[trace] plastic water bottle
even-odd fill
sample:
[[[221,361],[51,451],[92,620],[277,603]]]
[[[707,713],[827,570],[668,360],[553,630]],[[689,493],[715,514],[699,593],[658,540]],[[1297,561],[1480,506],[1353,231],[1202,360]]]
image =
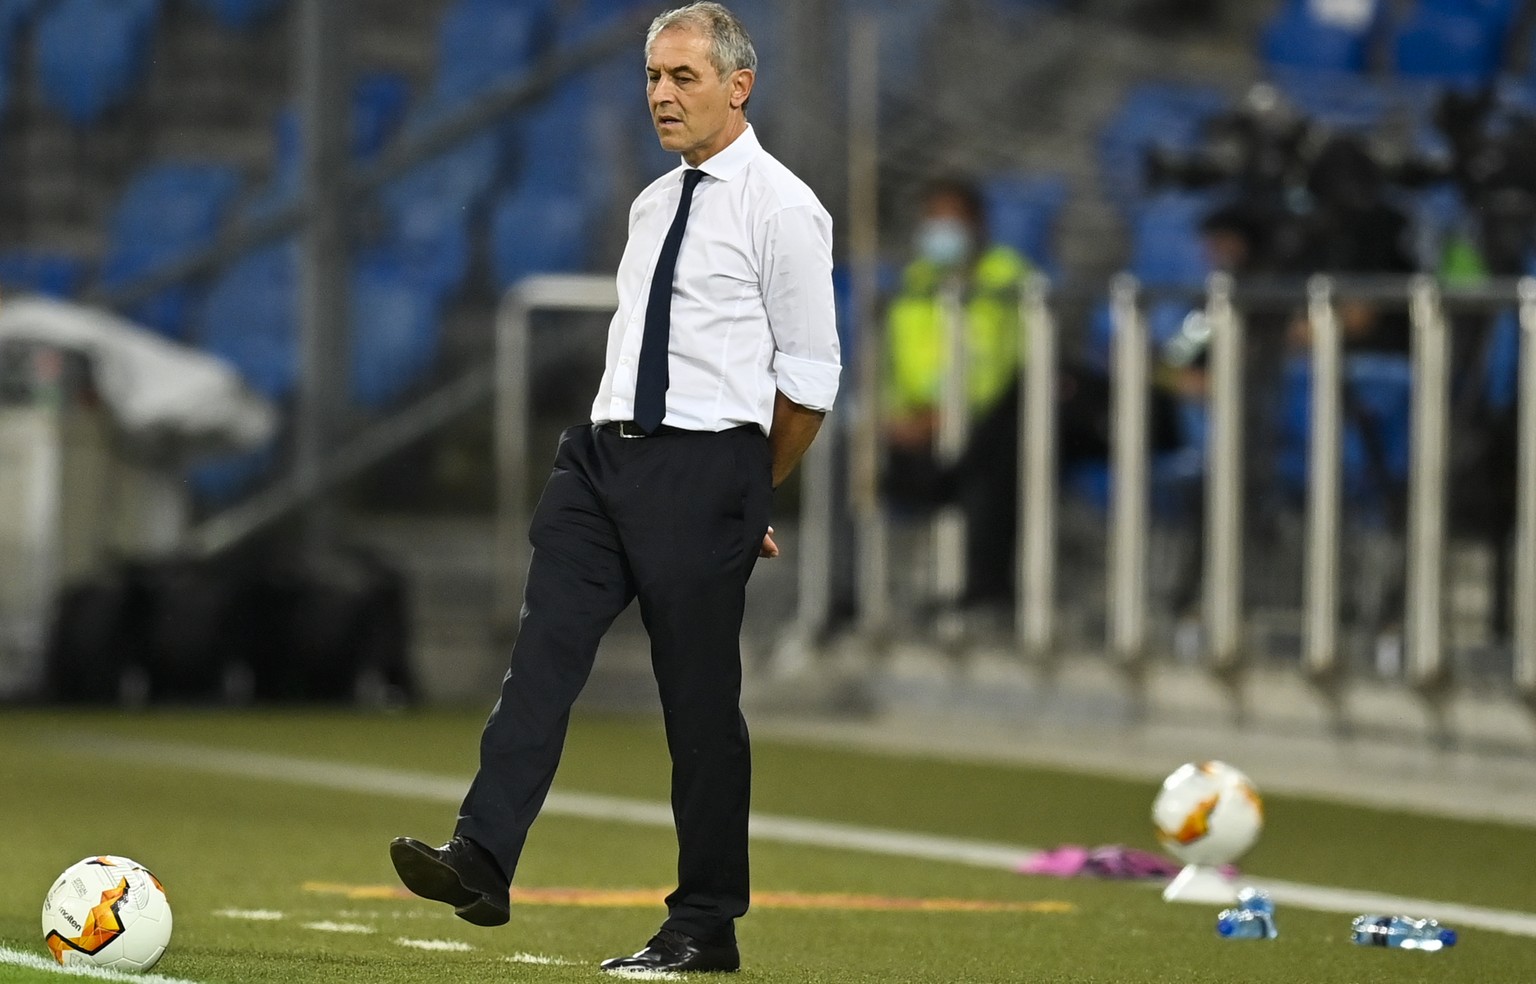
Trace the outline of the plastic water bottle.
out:
[[[1274,939],[1279,935],[1274,918],[1274,905],[1267,893],[1251,888],[1245,888],[1239,894],[1237,908],[1224,910],[1218,914],[1216,929],[1221,937],[1229,939]]]
[[[1260,889],[1252,887],[1244,887],[1238,894],[1238,908],[1262,914],[1273,921],[1275,913],[1274,903],[1268,893]]]
[[[1352,926],[1352,941],[1358,945],[1377,946],[1434,952],[1456,944],[1457,935],[1454,930],[1443,927],[1434,919],[1416,919],[1404,916],[1385,916],[1368,914],[1355,917]]]
[[[1261,913],[1249,910],[1233,908],[1221,911],[1217,918],[1216,929],[1219,936],[1226,939],[1271,939],[1277,935],[1271,921]]]

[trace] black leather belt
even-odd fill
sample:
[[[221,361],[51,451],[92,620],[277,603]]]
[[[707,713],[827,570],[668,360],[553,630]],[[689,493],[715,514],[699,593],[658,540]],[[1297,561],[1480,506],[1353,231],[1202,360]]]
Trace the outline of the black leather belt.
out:
[[[631,439],[643,438],[673,433],[684,433],[682,429],[662,424],[653,432],[648,434],[644,431],[633,421],[609,421],[599,425],[600,429],[616,434],[622,438]]]

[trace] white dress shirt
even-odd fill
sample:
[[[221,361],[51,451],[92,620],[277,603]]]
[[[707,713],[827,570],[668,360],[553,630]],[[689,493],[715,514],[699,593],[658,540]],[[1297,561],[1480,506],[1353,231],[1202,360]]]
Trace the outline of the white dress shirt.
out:
[[[760,146],[750,126],[729,145],[702,164],[678,258],[672,296],[665,424],[689,430],[718,431],[753,423],[770,431],[776,390],[803,407],[823,411],[831,408],[838,386],[840,362],[831,277],[831,219],[811,190]],[[638,196],[630,211],[629,238],[616,275],[620,303],[610,325],[605,369],[592,412],[592,422],[632,420],[636,379],[651,277],[681,196],[684,164],[655,181]]]

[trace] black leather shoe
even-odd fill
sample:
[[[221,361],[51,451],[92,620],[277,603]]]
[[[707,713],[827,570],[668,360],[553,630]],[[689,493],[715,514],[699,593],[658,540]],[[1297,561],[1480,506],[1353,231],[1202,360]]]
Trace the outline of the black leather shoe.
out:
[[[439,849],[412,838],[400,837],[390,843],[390,856],[398,875],[405,886],[416,895],[453,906],[459,917],[473,924],[486,927],[502,925],[509,921],[509,884],[490,854],[473,841],[456,836]]]
[[[734,972],[740,969],[739,949],[734,942],[721,944],[706,944],[676,930],[662,929],[652,938],[644,949],[630,956],[613,958],[603,961],[600,965],[601,970],[618,973],[637,971],[686,972]]]

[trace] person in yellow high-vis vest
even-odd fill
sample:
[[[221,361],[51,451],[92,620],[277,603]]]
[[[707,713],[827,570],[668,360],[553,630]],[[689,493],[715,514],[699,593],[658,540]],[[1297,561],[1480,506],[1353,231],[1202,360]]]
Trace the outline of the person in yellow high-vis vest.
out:
[[[901,288],[887,308],[884,392],[887,491],[896,503],[920,509],[942,501],[958,501],[967,518],[967,602],[981,602],[1008,597],[1014,526],[1014,490],[991,481],[969,481],[940,467],[934,455],[941,397],[952,351],[945,329],[942,297],[946,286],[958,280],[964,296],[967,406],[974,426],[1012,394],[1024,345],[1024,334],[1019,315],[1018,291],[1032,267],[1021,253],[1005,245],[988,243],[983,201],[978,189],[965,181],[946,179],[931,184],[925,193],[914,244],[917,256],[903,271]]]
[[[1018,310],[1018,290],[1031,268],[1024,256],[1006,245],[988,244],[980,194],[967,183],[947,179],[933,184],[925,195],[923,215],[914,238],[918,256],[904,269],[899,293],[890,302],[887,314],[887,369],[884,394],[888,444],[906,451],[931,453],[937,421],[937,411],[950,354],[943,321],[941,295],[946,284],[957,278],[966,297],[965,310],[967,400],[973,419],[978,419],[995,405],[1015,379],[1023,342]]]

